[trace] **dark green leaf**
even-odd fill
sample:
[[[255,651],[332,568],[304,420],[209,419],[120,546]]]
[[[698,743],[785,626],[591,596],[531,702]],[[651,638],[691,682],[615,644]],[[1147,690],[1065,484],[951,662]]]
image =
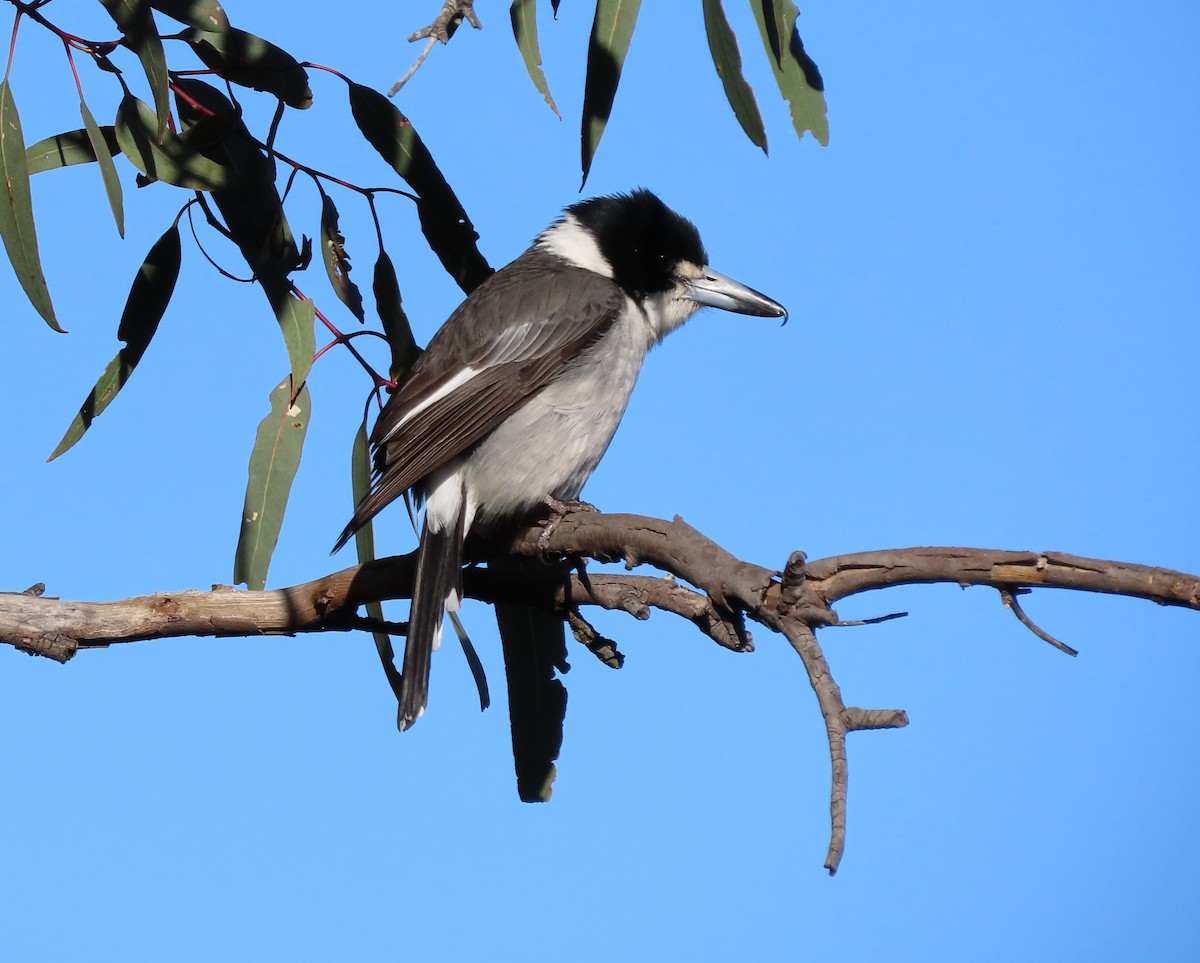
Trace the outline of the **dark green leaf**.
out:
[[[320,229],[320,236],[323,259],[330,282],[339,298],[360,322],[365,321],[362,297],[358,287],[348,278],[351,268],[350,259],[344,248],[344,237],[339,230],[339,216],[333,200],[322,192],[322,211]]]
[[[556,20],[559,7],[561,0],[551,0],[551,4],[552,10]]]
[[[149,0],[151,6],[175,20],[188,24],[201,30],[220,32],[229,28],[229,23],[221,4],[215,0]]]
[[[430,246],[450,274],[464,291],[469,293],[491,274],[492,270],[476,247],[478,235],[458,200],[409,120],[382,93],[350,81],[349,96],[353,118],[366,139],[392,168],[405,180],[420,197],[418,209],[422,229]]]
[[[293,108],[306,109],[312,105],[313,97],[306,72],[296,59],[280,48],[257,36],[235,28],[229,28],[222,31],[210,31],[187,28],[180,35],[188,42],[205,65],[230,82],[272,94]]]
[[[421,352],[415,341],[408,319],[402,305],[401,293],[393,264],[386,252],[381,249],[374,268],[373,291],[378,315],[391,350],[390,378],[397,383],[405,376]]]
[[[97,157],[87,130],[81,129],[57,134],[31,145],[26,151],[27,168],[30,174],[79,164],[95,162]],[[121,151],[112,125],[104,125],[99,128],[105,151],[111,156]]]
[[[52,330],[63,332],[56,318],[41,265],[34,222],[24,139],[19,116],[9,82],[6,77],[0,84],[0,167],[8,189],[0,205],[0,235],[15,273],[27,297]]]
[[[357,505],[370,489],[371,466],[365,424],[360,424],[352,448],[351,478],[354,504]],[[401,675],[395,665],[395,655],[390,636],[385,632],[375,630],[372,634],[383,669],[395,696],[399,701],[401,690]],[[368,521],[354,533],[358,560],[361,565],[375,559],[375,551],[372,522]],[[368,602],[364,606],[367,616],[381,623],[385,620],[382,604],[378,602]]]
[[[555,114],[561,119],[561,115],[549,91],[547,82],[541,67],[541,56],[538,42],[535,0],[514,0],[509,11],[514,35],[528,73],[535,87]]]
[[[302,385],[298,392],[294,391],[291,377],[285,379],[270,394],[271,411],[259,425],[249,464],[246,495],[234,566],[234,583],[245,583],[250,590],[263,590],[270,563],[280,532],[292,483],[299,466],[303,445],[311,414],[311,400],[307,386]]]
[[[611,113],[624,62],[640,8],[640,0],[598,0],[589,45],[581,128],[581,153],[583,180],[585,184],[597,148]]]
[[[274,181],[274,166],[255,144],[230,101],[212,86],[192,79],[181,79],[176,83],[182,95],[177,100],[177,109],[185,129],[184,138],[192,148],[238,174],[230,188],[213,191],[211,197],[225,219],[227,230],[245,257],[269,302],[284,337],[294,383],[299,384],[308,376],[315,348],[313,302],[292,297],[289,275],[307,264],[307,244],[304,254],[297,250]]]
[[[282,287],[279,282],[263,279],[263,287],[271,303],[284,338],[294,381],[298,383],[306,379],[312,365],[315,348],[314,322],[315,318],[315,304],[309,299],[300,300],[290,295],[282,294]]]
[[[720,0],[703,0],[703,14],[709,46],[717,73],[721,80],[728,101],[745,133],[754,144],[767,152],[767,141],[763,121],[752,90],[743,75],[741,57],[736,38],[728,22]]]
[[[123,153],[148,179],[161,181],[192,190],[209,191],[219,190],[233,184],[236,178],[229,169],[206,157],[187,141],[169,130],[159,144],[154,139],[156,120],[154,112],[145,103],[131,95],[126,95],[119,106],[115,125],[116,137]]]
[[[155,24],[150,4],[142,0],[101,0],[102,4],[112,17],[125,37],[125,43],[139,58],[151,89],[155,105],[157,122],[156,142],[161,143],[167,131],[170,112],[169,91],[169,80],[164,49]]]
[[[232,103],[215,87],[194,79],[179,79],[177,87],[184,96],[177,97],[176,108],[185,129],[184,137],[192,147],[238,175],[227,188],[212,192],[212,198],[224,218],[228,230],[256,277],[282,279],[300,266],[303,260],[286,219],[275,181],[274,165],[253,140]]]
[[[807,55],[796,26],[799,12],[792,0],[752,0],[752,8],[780,91],[788,105],[794,128],[801,138],[807,130],[821,146],[828,146],[829,133],[823,82],[817,65]]]
[[[157,330],[174,290],[179,273],[181,260],[180,237],[177,222],[173,224],[152,247],[134,279],[118,328],[118,339],[125,343],[97,381],[60,442],[48,459],[53,460],[73,446],[115,397],[128,380]]]
[[[81,98],[80,105],[81,115],[92,151],[98,162],[103,184],[120,237],[124,238],[123,205],[123,194],[118,175],[106,142],[104,134],[96,123],[86,103]]]

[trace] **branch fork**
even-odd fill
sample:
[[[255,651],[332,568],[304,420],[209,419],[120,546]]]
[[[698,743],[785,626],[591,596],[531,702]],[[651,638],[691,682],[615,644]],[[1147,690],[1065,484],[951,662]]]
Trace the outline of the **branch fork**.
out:
[[[1200,610],[1200,577],[1160,568],[1046,552],[1018,552],[949,547],[926,547],[858,553],[809,561],[802,552],[792,553],[781,573],[737,558],[681,520],[569,510],[551,527],[535,523],[507,537],[467,546],[477,561],[508,555],[543,557],[547,552],[575,559],[650,564],[672,577],[604,572],[548,573],[545,579],[520,580],[474,565],[464,571],[465,594],[487,602],[502,600],[542,606],[562,614],[579,640],[609,665],[619,666],[621,654],[588,623],[579,610],[587,604],[624,611],[642,620],[655,608],[687,619],[716,644],[739,653],[753,650],[747,618],[785,637],[801,659],[825,723],[831,760],[831,836],[824,866],[833,874],[844,855],[848,783],[847,732],[904,727],[909,722],[903,710],[847,707],[815,634],[819,628],[840,624],[832,603],[853,594],[900,584],[937,583],[991,586],[1036,635],[1073,654],[1027,619],[1016,600],[1032,587],[1065,588],[1142,598],[1161,604]],[[215,585],[212,590],[163,593],[98,604],[41,597],[41,584],[21,593],[0,593],[0,640],[21,650],[65,662],[77,651],[126,642],[187,636],[255,636],[370,628],[401,632],[404,625],[363,620],[357,610],[366,603],[410,597],[416,564],[411,554],[354,566],[293,587],[249,593]]]

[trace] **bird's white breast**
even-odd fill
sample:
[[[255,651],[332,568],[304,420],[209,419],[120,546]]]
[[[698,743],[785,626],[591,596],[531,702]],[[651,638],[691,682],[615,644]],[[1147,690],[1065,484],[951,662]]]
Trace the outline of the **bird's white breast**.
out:
[[[576,498],[608,447],[625,410],[646,353],[655,339],[640,310],[632,303],[601,341],[581,355],[555,379],[500,425],[460,464],[465,488],[480,521],[526,512],[549,496],[564,499]]]

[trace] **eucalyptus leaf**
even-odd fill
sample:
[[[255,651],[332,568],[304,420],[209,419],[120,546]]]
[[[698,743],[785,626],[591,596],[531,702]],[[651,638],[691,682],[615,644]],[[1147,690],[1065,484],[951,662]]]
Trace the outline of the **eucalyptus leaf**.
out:
[[[116,23],[125,38],[125,44],[137,55],[145,73],[153,96],[157,120],[156,141],[161,143],[167,131],[170,114],[169,81],[165,52],[154,21],[151,6],[146,0],[101,0],[102,4]]]
[[[469,293],[493,272],[476,245],[478,235],[466,213],[408,118],[384,95],[373,89],[348,81],[352,116],[366,139],[419,196],[418,214],[427,241],[446,269],[464,291]]]
[[[401,294],[394,266],[386,251],[381,249],[374,268],[373,291],[376,303],[376,309],[391,351],[390,376],[397,384],[403,379],[421,352],[415,341],[407,316],[403,308]]]
[[[96,149],[87,129],[81,129],[59,133],[35,143],[25,150],[28,173],[33,174],[79,164],[97,162]],[[110,157],[120,152],[120,146],[116,139],[115,128],[111,125],[101,125],[99,129],[103,146],[103,152],[107,152]]]
[[[513,0],[510,9],[510,18],[515,38],[527,71],[535,87],[555,114],[561,119],[561,115],[550,93],[544,72],[541,68],[542,63],[538,39],[536,15],[536,0]]]
[[[103,132],[97,124],[85,102],[81,99],[80,104],[81,116],[91,149],[98,163],[105,192],[120,236],[124,238],[123,194],[119,178]]]
[[[0,84],[0,173],[8,187],[0,206],[0,235],[17,278],[32,305],[53,330],[65,333],[57,321],[41,265],[34,221],[24,138],[19,116],[9,81],[6,77]]]
[[[788,104],[791,118],[798,136],[802,138],[805,132],[811,132],[815,140],[823,146],[828,146],[829,132],[823,80],[816,64],[806,53],[796,25],[800,12],[791,0],[752,0],[751,4],[778,88]]]
[[[155,142],[154,135],[156,120],[154,111],[143,102],[132,95],[125,95],[118,109],[115,127],[116,137],[123,153],[150,181],[157,180],[192,190],[213,191],[228,187],[236,182],[237,178],[231,170],[205,156],[186,140],[170,131],[166,132],[161,142]]]
[[[151,6],[175,20],[203,30],[218,32],[228,29],[230,25],[224,10],[218,0],[149,0]]]
[[[272,94],[292,108],[305,109],[312,105],[313,99],[307,73],[297,60],[281,48],[253,34],[234,28],[212,31],[190,27],[181,32],[181,38],[190,44],[201,61],[220,76],[232,83]]]
[[[625,58],[627,54],[640,8],[640,0],[598,0],[589,43],[581,127],[581,156],[583,180],[581,187],[585,184],[597,149],[611,113]]]
[[[311,416],[311,398],[306,384],[295,391],[291,377],[284,379],[270,394],[270,412],[259,424],[248,468],[248,481],[234,566],[234,584],[243,583],[251,590],[263,590],[270,563],[281,529],[292,484],[299,466],[303,445]]]
[[[764,125],[753,91],[745,79],[742,69],[742,61],[735,34],[729,24],[720,0],[703,0],[703,13],[707,37],[715,68],[720,79],[727,99],[739,123],[749,139],[767,153],[767,140]]]
[[[283,292],[282,286],[279,281],[263,279],[263,287],[273,308],[284,339],[294,382],[299,383],[306,379],[311,368],[315,349],[314,323],[315,319],[315,304],[310,300],[297,298]]]
[[[212,192],[212,199],[225,220],[225,226],[257,278],[283,279],[306,262],[297,246],[284,212],[276,184],[274,165],[250,135],[238,111],[224,94],[213,86],[193,78],[180,78],[176,84],[182,96],[178,96],[176,107],[185,130],[183,135],[191,146],[210,159],[238,173],[237,179],[226,187]]]
[[[320,226],[321,249],[328,277],[337,296],[360,322],[365,321],[362,294],[349,277],[351,269],[350,259],[344,248],[344,237],[340,231],[338,211],[332,198],[322,192],[322,210]]]
[[[180,236],[177,223],[173,223],[152,247],[134,279],[118,327],[118,339],[125,343],[97,381],[58,445],[47,460],[53,460],[73,446],[122,389],[149,346],[173,294],[180,270],[181,256]]]
[[[351,462],[351,477],[354,506],[369,492],[371,471],[369,449],[365,423],[359,425],[352,447]],[[395,653],[390,636],[384,631],[373,631],[372,635],[386,677],[398,702],[401,695],[401,674],[395,664]],[[375,559],[373,523],[369,520],[354,533],[358,561],[361,565]],[[384,612],[381,602],[367,602],[364,607],[367,615],[378,622],[384,622]]]

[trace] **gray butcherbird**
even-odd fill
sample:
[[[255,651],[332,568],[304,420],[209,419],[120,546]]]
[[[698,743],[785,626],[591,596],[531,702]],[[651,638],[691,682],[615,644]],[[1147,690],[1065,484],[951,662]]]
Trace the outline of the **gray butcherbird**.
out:
[[[597,198],[572,205],[521,256],[481,284],[445,322],[381,412],[371,435],[375,473],[373,485],[338,540],[338,548],[388,503],[409,490],[426,506],[402,670],[399,725],[404,730],[421,715],[427,704],[431,651],[438,646],[445,611],[456,611],[462,599],[463,541],[471,529],[521,521],[549,498],[574,501],[605,452],[620,421],[648,350],[705,305],[747,315],[787,318],[782,305],[710,268],[697,228],[645,189]],[[521,798],[546,798],[545,787],[523,788],[515,713],[514,740]],[[545,632],[545,612],[507,623]],[[513,696],[512,639],[505,638],[505,660]],[[557,619],[558,647],[562,647],[562,621]]]

